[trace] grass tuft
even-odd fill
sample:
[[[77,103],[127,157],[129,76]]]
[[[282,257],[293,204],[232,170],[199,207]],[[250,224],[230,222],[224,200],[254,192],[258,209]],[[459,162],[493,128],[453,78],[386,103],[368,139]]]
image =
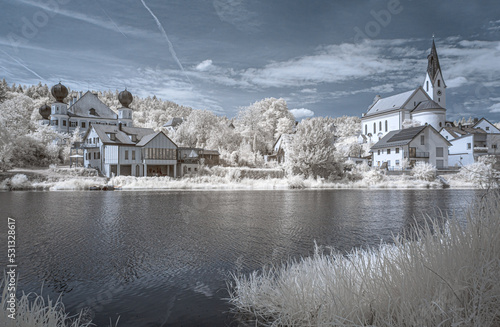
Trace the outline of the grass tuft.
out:
[[[256,325],[275,326],[500,326],[500,240],[500,197],[497,192],[477,201],[467,210],[465,223],[443,217],[436,217],[410,234],[395,237],[394,244],[383,244],[379,249],[353,250],[347,255],[325,253],[317,248],[313,256],[256,271],[248,275],[234,275],[228,286],[233,310],[248,320],[255,320]]]

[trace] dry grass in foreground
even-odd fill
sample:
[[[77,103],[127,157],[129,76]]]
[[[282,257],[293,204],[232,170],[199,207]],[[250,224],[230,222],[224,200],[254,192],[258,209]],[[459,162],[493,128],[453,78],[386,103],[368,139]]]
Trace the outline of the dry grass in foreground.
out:
[[[5,327],[87,327],[94,326],[86,316],[86,311],[81,311],[78,315],[70,316],[66,313],[64,306],[60,299],[53,301],[49,299],[45,300],[41,295],[37,295],[32,293],[28,294],[24,294],[16,299],[16,314],[14,320],[8,316],[12,313],[8,310],[9,304],[7,301],[9,298],[7,294],[8,288],[5,282],[6,279],[4,275],[4,279],[0,281],[0,289],[3,289],[0,301],[0,326]],[[115,327],[118,325],[117,319]]]
[[[234,280],[229,284],[230,302],[236,311],[247,319],[256,321],[256,325],[285,326],[500,326],[500,196],[496,193],[482,198],[471,206],[466,215],[466,223],[450,219],[442,229],[437,224],[444,217],[436,217],[431,223],[416,231],[413,237],[397,237],[392,245],[384,245],[380,249],[354,250],[347,256],[339,254],[325,254],[319,251],[312,257],[290,262],[280,267],[265,268],[246,276],[234,276]]]

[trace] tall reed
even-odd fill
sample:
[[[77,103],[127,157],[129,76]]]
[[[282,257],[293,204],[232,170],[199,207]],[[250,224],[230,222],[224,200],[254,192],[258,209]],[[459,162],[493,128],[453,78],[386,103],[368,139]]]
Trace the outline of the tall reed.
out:
[[[228,286],[232,308],[246,319],[255,320],[258,325],[279,326],[500,326],[500,195],[494,192],[471,205],[466,214],[465,222],[449,218],[443,226],[443,217],[433,217],[430,222],[420,227],[410,235],[396,237],[393,244],[382,245],[379,249],[354,250],[347,255],[331,253],[327,254],[317,249],[312,257],[291,261],[280,266],[265,268],[247,275],[234,275]]]

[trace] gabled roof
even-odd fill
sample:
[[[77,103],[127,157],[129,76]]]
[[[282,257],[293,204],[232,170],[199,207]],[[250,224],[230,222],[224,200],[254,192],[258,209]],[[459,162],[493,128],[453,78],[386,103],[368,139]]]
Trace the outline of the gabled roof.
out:
[[[461,137],[470,134],[484,134],[487,132],[480,128],[464,127],[444,127],[443,129],[446,131],[455,138]]]
[[[154,134],[154,130],[147,128],[127,127],[123,127],[120,131],[118,126],[106,125],[93,124],[87,131],[82,139],[85,139],[88,135],[92,129],[95,130],[100,139],[103,144],[128,145],[136,145],[136,142],[142,139],[147,135]],[[129,135],[136,135],[137,141],[132,141]],[[109,134],[114,134],[115,136],[114,140],[111,139]]]
[[[431,129],[449,145],[452,144],[447,140],[430,125],[425,125],[423,126],[414,127],[390,132],[384,136],[381,140],[371,147],[371,150],[396,146],[403,146],[409,144],[413,140],[423,131],[427,128]]]
[[[444,108],[439,105],[439,104],[432,100],[427,100],[419,103],[416,108],[411,111],[413,112],[424,111],[434,109],[440,109],[445,110]]]
[[[472,126],[474,128],[480,123],[483,121],[487,122],[488,123],[495,128],[495,129],[500,130],[499,128],[498,128],[493,124],[485,118],[484,117],[482,118],[476,123]]]
[[[102,102],[99,99],[96,95],[89,91],[87,91],[84,95],[79,98],[74,104],[69,107],[68,112],[70,114],[73,116],[93,118],[116,119],[118,118],[117,114]],[[92,111],[96,114],[90,114],[92,108]]]
[[[416,90],[408,91],[385,98],[381,98],[376,101],[369,109],[366,116],[388,111],[402,108],[408,101],[409,99],[418,89]]]
[[[159,135],[162,134],[175,145],[176,149],[177,147],[177,145],[162,131],[160,131],[158,132],[144,136],[136,145],[139,146],[144,146]]]
[[[405,129],[400,130],[392,131],[386,134],[381,140],[371,147],[371,149],[376,149],[395,146],[401,146],[409,144],[417,135],[425,129],[429,125],[423,126],[413,127]]]

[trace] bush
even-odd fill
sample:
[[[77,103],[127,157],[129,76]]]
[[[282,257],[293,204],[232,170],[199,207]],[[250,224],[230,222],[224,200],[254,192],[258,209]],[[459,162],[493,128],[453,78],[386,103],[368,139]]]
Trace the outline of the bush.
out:
[[[486,164],[483,162],[475,162],[475,163],[461,167],[459,171],[455,177],[463,180],[463,181],[476,184],[475,185],[487,187],[496,184],[494,177],[495,172],[491,164]]]
[[[437,217],[410,235],[394,238],[394,245],[383,245],[378,249],[354,250],[347,256],[335,253],[325,254],[317,249],[312,257],[257,271],[247,276],[235,276],[229,285],[230,301],[236,311],[264,325],[283,326],[485,326],[500,326],[500,282],[500,225],[497,220],[500,215],[500,196],[496,194],[477,201],[466,214],[466,223],[455,220],[448,220],[444,227],[437,222],[447,221],[445,217]]]
[[[411,171],[412,176],[413,176],[418,179],[426,181],[432,181],[436,179],[436,175],[437,169],[432,165],[428,163],[419,161],[416,164]]]

